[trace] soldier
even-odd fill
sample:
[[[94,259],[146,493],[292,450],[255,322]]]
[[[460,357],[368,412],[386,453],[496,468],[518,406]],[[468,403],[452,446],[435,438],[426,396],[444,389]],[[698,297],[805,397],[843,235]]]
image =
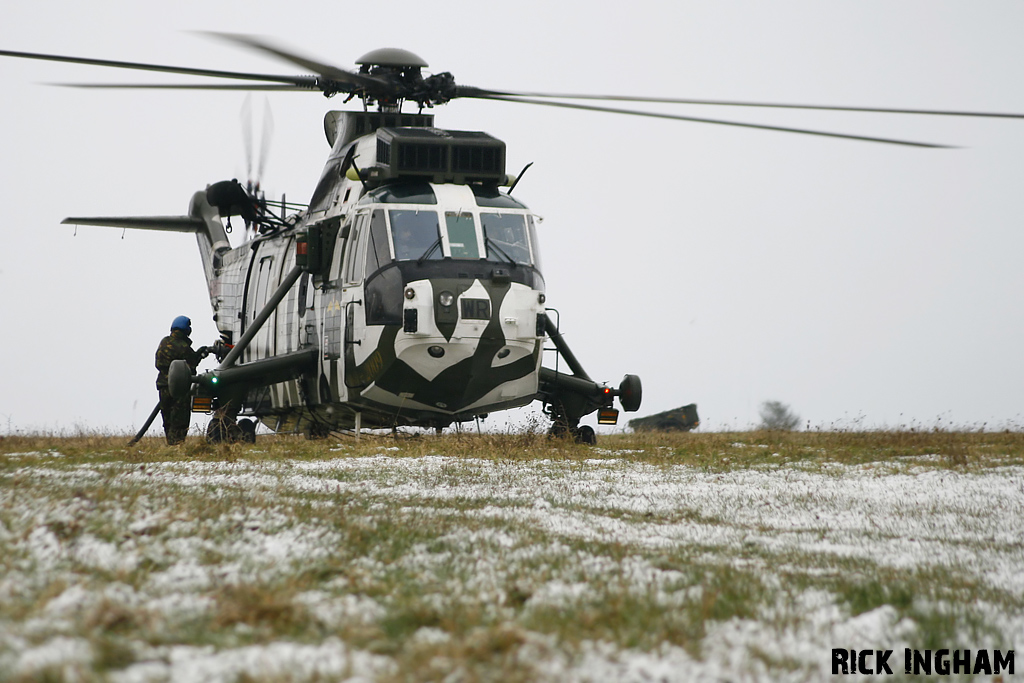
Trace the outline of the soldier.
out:
[[[199,363],[208,353],[207,347],[202,347],[198,350],[192,350],[190,335],[192,331],[190,318],[178,315],[172,322],[169,335],[162,339],[157,350],[155,364],[158,371],[157,385],[166,438],[169,446],[184,442],[190,423],[191,408],[188,396],[172,397],[168,387],[168,372],[171,362],[175,360],[185,360],[194,374]]]

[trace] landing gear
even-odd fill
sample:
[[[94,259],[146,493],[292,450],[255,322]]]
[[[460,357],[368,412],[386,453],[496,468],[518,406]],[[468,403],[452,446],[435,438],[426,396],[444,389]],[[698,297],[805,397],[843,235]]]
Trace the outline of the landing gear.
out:
[[[305,428],[305,436],[307,440],[318,440],[328,438],[330,435],[331,431],[329,426],[320,422],[312,422]]]
[[[238,421],[237,425],[241,433],[241,441],[244,443],[254,444],[256,441],[256,424],[253,420],[247,419],[243,419]]]
[[[571,426],[563,416],[556,416],[552,414],[548,414],[552,418],[552,423],[548,433],[551,438],[566,438],[573,435],[575,427]]]
[[[212,443],[236,443],[244,440],[243,427],[238,420],[239,408],[241,401],[235,397],[229,398],[221,397],[221,402],[214,412],[207,428],[207,442]],[[242,420],[250,425],[253,441],[255,437],[255,424],[248,420]]]
[[[582,367],[549,316],[545,316],[545,332],[568,367],[572,374],[556,371],[542,367],[540,373],[540,384],[537,398],[544,403],[544,412],[553,420],[550,433],[553,437],[572,438],[575,442],[590,445],[596,444],[596,434],[592,427],[579,425],[580,419],[598,410],[599,424],[616,424],[619,412],[613,408],[613,400],[617,396],[624,411],[636,412],[641,405],[642,391],[640,379],[635,375],[626,375],[617,389],[593,381]]]
[[[588,425],[584,425],[578,429],[576,436],[576,442],[588,445],[596,445],[597,439],[596,434],[594,429]]]
[[[553,409],[547,413],[552,417],[552,424],[548,434],[554,438],[571,438],[574,442],[589,445],[595,445],[597,441],[596,432],[590,425],[579,426],[579,416],[572,420],[562,406]]]
[[[240,425],[225,418],[214,417],[208,424],[206,438],[209,443],[235,443],[243,440],[243,433]],[[255,443],[255,425],[253,425],[252,438]]]

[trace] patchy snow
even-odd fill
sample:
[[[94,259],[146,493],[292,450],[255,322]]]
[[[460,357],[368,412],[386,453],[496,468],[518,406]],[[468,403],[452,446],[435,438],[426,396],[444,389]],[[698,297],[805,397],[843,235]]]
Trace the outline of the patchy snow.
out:
[[[307,591],[296,596],[296,602],[307,607],[314,618],[328,629],[337,629],[346,624],[358,624],[365,625],[374,623],[385,616],[385,610],[374,600],[365,596],[357,595],[334,596],[324,591]]]
[[[211,647],[196,647],[180,646],[171,648],[166,662],[143,662],[135,664],[111,676],[112,683],[189,683],[200,681],[207,683],[233,683],[241,677],[253,680],[327,680],[359,683],[372,681],[391,672],[394,666],[388,658],[348,648],[343,642],[335,638],[329,638],[317,645],[309,645],[281,642],[216,651]]]
[[[721,472],[680,465],[653,465],[631,460],[629,451],[598,451],[585,463],[564,460],[504,461],[439,456],[403,457],[396,446],[369,456],[322,460],[147,463],[144,469],[119,463],[16,468],[2,476],[31,482],[23,489],[0,487],[0,539],[9,569],[0,578],[0,603],[23,605],[25,617],[0,619],[0,671],[26,677],[53,671],[70,680],[92,669],[96,646],[75,629],[103,604],[139,611],[145,618],[181,624],[207,617],[217,609],[216,591],[226,586],[284,580],[312,566],[333,561],[347,549],[335,517],[375,533],[384,515],[400,530],[402,520],[437,520],[436,534],[385,556],[387,543],[369,544],[365,555],[347,558],[343,573],[289,598],[328,633],[372,628],[386,619],[395,599],[382,590],[365,595],[358,590],[396,571],[422,589],[424,602],[441,611],[455,604],[478,608],[493,621],[515,618],[516,599],[525,616],[544,609],[571,609],[600,597],[609,584],[671,610],[701,597],[702,585],[687,585],[684,573],[651,562],[658,553],[689,549],[700,562],[757,570],[767,586],[778,586],[781,573],[820,577],[850,559],[894,571],[942,569],[986,590],[1024,596],[1024,468],[1013,466],[964,471],[934,468],[929,457],[906,459],[899,466],[773,463]],[[831,647],[900,649],[912,641],[919,626],[888,604],[852,616],[834,595],[813,586],[796,594],[784,591],[756,617],[710,622],[695,652],[666,642],[645,650],[592,639],[571,648],[537,632],[524,635],[519,657],[542,679],[574,681],[717,680],[827,680]],[[298,680],[369,680],[397,671],[394,658],[362,651],[334,636],[315,643],[276,641],[246,645],[134,647],[145,656],[110,676],[113,681],[233,681],[241,677]],[[1007,644],[1024,643],[1024,613],[979,599],[971,606]],[[425,625],[409,635],[415,648],[443,647],[452,639],[447,630]],[[171,504],[180,492],[209,503],[209,510],[190,517]],[[110,496],[85,495],[102,485]],[[597,547],[622,548],[614,558]],[[113,495],[121,488],[134,492],[129,498]],[[300,504],[316,512],[295,515]]]
[[[45,671],[59,671],[64,679],[75,679],[74,672],[92,663],[93,653],[89,643],[83,639],[57,636],[39,645],[25,648],[18,654],[9,670],[16,675],[26,676]],[[0,665],[4,660],[0,659]]]

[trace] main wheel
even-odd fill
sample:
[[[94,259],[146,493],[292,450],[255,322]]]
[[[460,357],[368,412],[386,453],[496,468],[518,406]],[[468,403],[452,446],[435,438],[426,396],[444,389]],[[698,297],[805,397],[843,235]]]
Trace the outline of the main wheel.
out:
[[[572,434],[572,430],[564,418],[557,418],[552,423],[549,430],[548,435],[553,438],[564,438]]]
[[[227,419],[214,417],[208,424],[206,437],[208,442],[213,443],[235,443],[244,440],[244,435],[240,423],[231,422]],[[255,425],[253,425],[253,443],[255,438]],[[249,422],[247,419],[242,422]]]
[[[331,429],[329,425],[319,422],[310,422],[305,429],[305,436],[307,440],[318,440],[330,437]]]
[[[226,441],[228,437],[226,428],[223,420],[221,419],[215,418],[209,421],[206,434],[206,438],[209,443],[220,443]]]
[[[256,442],[256,431],[257,425],[253,420],[243,419],[238,421],[237,425],[241,433],[241,442],[253,444]]]
[[[578,429],[576,436],[576,442],[587,445],[596,445],[597,440],[595,430],[587,424]]]

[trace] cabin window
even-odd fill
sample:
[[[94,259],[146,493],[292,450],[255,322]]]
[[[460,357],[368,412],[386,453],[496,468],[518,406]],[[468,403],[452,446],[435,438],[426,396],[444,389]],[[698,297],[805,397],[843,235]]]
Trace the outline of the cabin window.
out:
[[[494,261],[512,261],[518,264],[531,265],[530,251],[525,216],[521,214],[489,213],[480,213],[487,249],[487,259]]]
[[[368,234],[369,243],[366,252],[366,258],[365,273],[367,277],[378,271],[392,261],[391,251],[389,243],[385,218],[383,209],[373,210],[370,220],[370,226]]]
[[[362,255],[366,243],[368,218],[366,214],[359,214],[356,218],[346,244],[346,282],[353,284],[361,282],[363,278],[364,262]]]
[[[406,210],[395,209],[389,211],[394,247],[394,253],[397,260],[439,259],[443,258],[438,218],[436,211]]]
[[[342,275],[342,266],[348,254],[346,250],[347,239],[340,236],[346,233],[346,229],[350,235],[352,229],[351,221],[342,226],[338,233],[337,239],[332,252],[332,261],[329,276],[329,280],[333,282],[339,280]]]
[[[253,304],[250,311],[250,322],[255,319],[266,302],[269,297],[269,291],[271,275],[271,270],[273,262],[273,257],[267,256],[260,260],[256,286],[253,297]]]
[[[478,245],[475,221],[472,214],[467,212],[454,212],[448,211],[445,215],[451,257],[458,259],[480,259],[480,251]]]

